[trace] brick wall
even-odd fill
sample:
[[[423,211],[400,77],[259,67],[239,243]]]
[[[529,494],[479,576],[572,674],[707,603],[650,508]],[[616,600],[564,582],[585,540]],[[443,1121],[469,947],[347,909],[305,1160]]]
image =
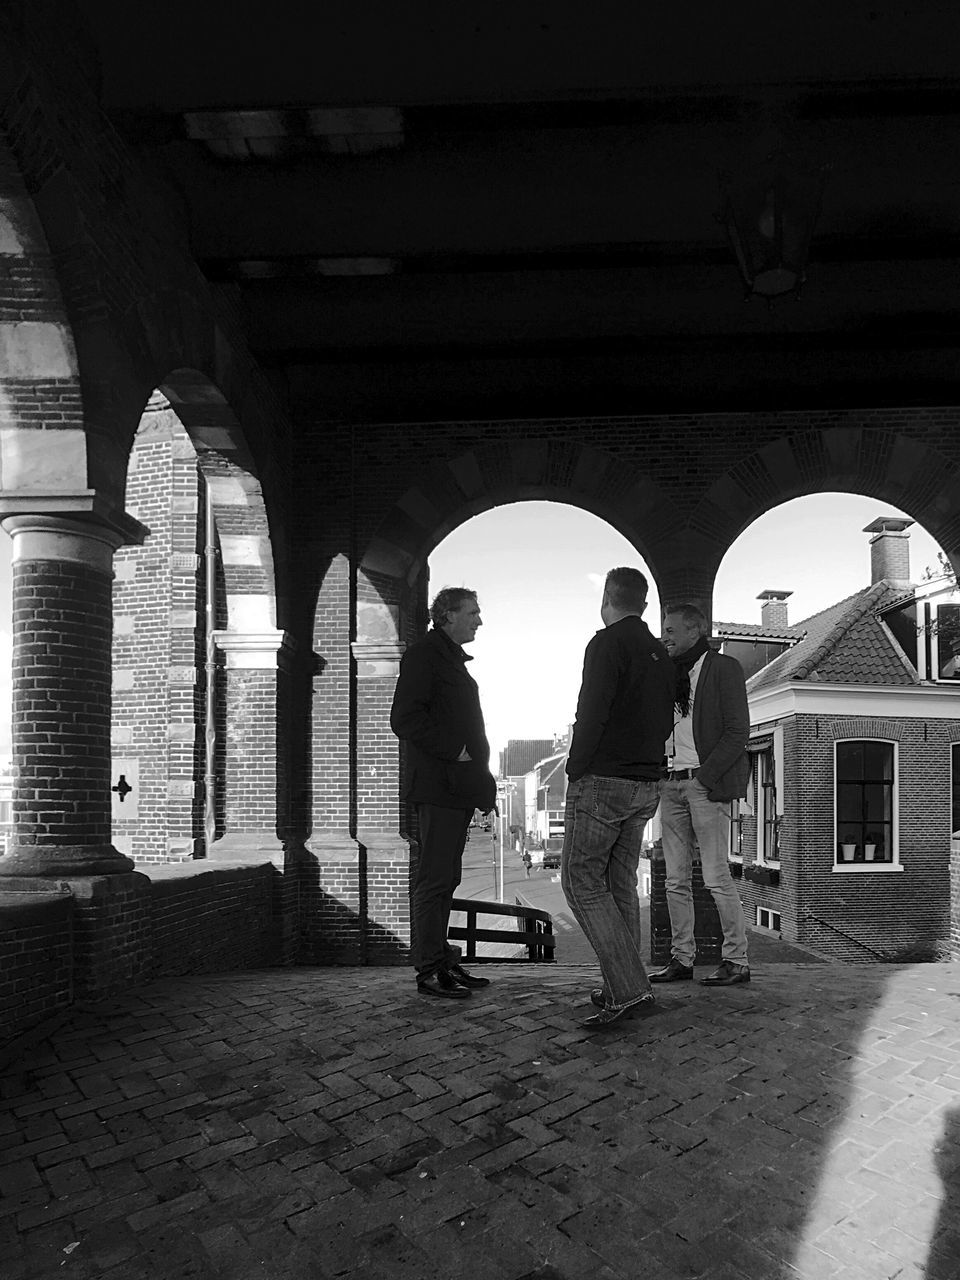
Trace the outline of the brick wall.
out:
[[[283,950],[281,924],[283,912],[279,883],[283,878],[272,865],[264,864],[249,867],[204,869],[195,865],[184,870],[159,868],[151,872],[153,971],[156,976],[192,974],[264,967],[281,963]]]
[[[67,1007],[72,1000],[73,896],[64,892],[12,892],[4,890],[0,892],[0,1044]]]
[[[71,882],[70,891],[35,892],[0,890],[0,1046],[79,999],[99,1000],[157,977],[259,968],[293,962],[293,949],[286,931],[289,920],[295,919],[296,877],[267,864],[238,867],[211,867],[191,863],[149,867],[149,876],[137,872]]]
[[[802,715],[784,721],[784,812],[781,830],[780,886],[754,886],[743,880],[741,891],[749,922],[754,922],[756,904],[780,912],[784,937],[847,961],[934,959],[948,947],[951,934],[950,834],[950,745],[960,737],[960,726],[952,720],[908,720]],[[837,738],[882,738],[898,742],[899,844],[900,872],[884,869],[834,872],[834,744]],[[745,827],[745,866],[755,862],[755,826]]]

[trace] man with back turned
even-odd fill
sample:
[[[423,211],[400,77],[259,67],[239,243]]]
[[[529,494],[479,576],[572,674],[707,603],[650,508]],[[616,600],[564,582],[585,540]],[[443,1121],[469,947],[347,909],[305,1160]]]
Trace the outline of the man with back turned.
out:
[[[560,883],[569,906],[598,957],[604,985],[590,993],[598,1011],[582,1024],[593,1031],[613,1024],[631,1013],[652,1010],[654,998],[642,959],[637,874],[644,826],[656,810],[665,741],[671,730],[674,684],[672,665],[661,643],[652,636],[641,616],[646,607],[648,585],[645,576],[635,568],[617,568],[608,572],[601,607],[604,628],[591,639],[585,652],[582,682],[566,769],[568,780]]]

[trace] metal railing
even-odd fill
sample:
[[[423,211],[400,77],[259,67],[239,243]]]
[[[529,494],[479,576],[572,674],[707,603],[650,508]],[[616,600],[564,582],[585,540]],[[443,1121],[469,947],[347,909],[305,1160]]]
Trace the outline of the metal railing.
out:
[[[466,947],[463,959],[470,962],[509,962],[508,958],[493,956],[481,956],[476,953],[478,942],[511,943],[526,947],[527,955],[523,962],[550,963],[554,961],[555,943],[552,918],[549,912],[528,906],[461,898],[454,898],[451,909],[466,914],[466,926],[449,926],[448,937],[451,941],[465,942]],[[478,928],[477,919],[481,915],[513,917],[516,921],[516,928]]]

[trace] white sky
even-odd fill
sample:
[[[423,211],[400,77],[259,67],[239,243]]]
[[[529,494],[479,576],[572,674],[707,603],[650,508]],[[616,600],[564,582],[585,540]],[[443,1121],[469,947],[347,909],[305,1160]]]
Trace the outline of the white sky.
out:
[[[564,732],[574,715],[585,644],[602,625],[598,612],[606,570],[618,565],[634,565],[651,577],[647,566],[624,537],[595,516],[573,507],[547,502],[523,502],[493,509],[466,522],[447,537],[430,556],[430,597],[444,586],[466,585],[478,591],[484,624],[469,651],[475,656],[470,671],[478,681],[496,772],[497,754],[510,738],[541,738]],[[762,516],[739,537],[722,562],[715,589],[713,617],[724,622],[760,622],[759,593],[767,588],[793,591],[788,603],[790,622],[799,622],[871,583],[869,536],[861,530],[880,514],[906,514],[875,499],[845,494],[818,494],[794,500]],[[910,528],[911,573],[915,581],[937,560],[938,546],[919,525]],[[659,600],[653,580],[645,619],[655,635],[659,630]]]

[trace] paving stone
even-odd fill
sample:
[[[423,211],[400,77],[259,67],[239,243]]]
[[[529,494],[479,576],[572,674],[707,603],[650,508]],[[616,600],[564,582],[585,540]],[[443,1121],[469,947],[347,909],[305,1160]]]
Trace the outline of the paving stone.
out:
[[[4,1280],[167,1280],[180,1276],[246,1280],[399,1280],[466,1275],[472,1280],[846,1280],[954,1280],[960,1275],[956,1187],[959,1165],[960,966],[768,966],[729,1001],[697,988],[665,994],[658,1017],[599,1038],[581,1030],[585,993],[596,977],[587,967],[495,967],[496,993],[464,1010],[437,1008],[409,994],[409,978],[398,970],[350,970],[271,971],[159,982],[101,1006],[75,1011],[0,1078],[0,1273]]]

